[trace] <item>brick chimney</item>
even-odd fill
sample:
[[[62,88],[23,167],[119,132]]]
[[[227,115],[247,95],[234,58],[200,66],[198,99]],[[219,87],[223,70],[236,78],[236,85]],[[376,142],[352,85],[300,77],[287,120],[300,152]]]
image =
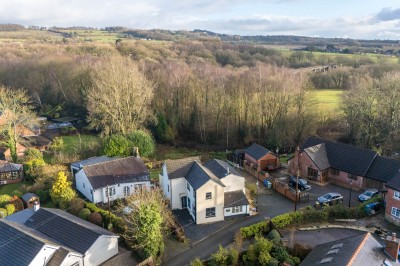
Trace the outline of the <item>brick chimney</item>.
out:
[[[388,235],[385,240],[385,252],[393,261],[397,261],[399,248],[400,246],[400,242],[398,238],[396,237],[396,233],[393,232],[392,235]]]
[[[140,158],[139,152],[139,148],[137,147],[135,147],[133,148],[134,152],[133,153],[136,158]]]

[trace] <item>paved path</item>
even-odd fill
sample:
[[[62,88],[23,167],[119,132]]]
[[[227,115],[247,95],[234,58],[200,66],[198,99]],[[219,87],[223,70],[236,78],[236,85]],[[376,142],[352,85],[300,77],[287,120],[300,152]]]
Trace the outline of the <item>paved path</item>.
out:
[[[175,266],[189,265],[191,260],[193,260],[197,257],[203,260],[208,259],[212,253],[218,250],[219,245],[226,246],[233,242],[235,232],[242,227],[247,226],[265,219],[265,216],[261,214],[257,215],[246,218],[239,220],[217,232],[206,239],[197,243],[190,249],[162,263],[164,265],[172,266],[177,265]]]

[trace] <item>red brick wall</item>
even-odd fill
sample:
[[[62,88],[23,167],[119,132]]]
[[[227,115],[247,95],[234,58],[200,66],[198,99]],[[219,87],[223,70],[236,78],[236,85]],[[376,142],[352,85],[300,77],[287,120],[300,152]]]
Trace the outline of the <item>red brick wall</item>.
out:
[[[390,188],[388,188],[388,192],[387,192],[385,200],[386,200],[385,218],[390,222],[398,226],[400,226],[400,218],[398,218],[394,216],[391,215],[391,211],[392,207],[395,207],[400,209],[400,199],[398,199],[394,198],[394,190]]]

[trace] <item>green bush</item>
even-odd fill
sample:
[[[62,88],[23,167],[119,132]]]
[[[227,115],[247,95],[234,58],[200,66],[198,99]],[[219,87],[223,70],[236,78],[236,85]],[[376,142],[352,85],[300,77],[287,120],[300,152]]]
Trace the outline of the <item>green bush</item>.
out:
[[[118,233],[124,233],[125,229],[125,224],[122,218],[118,217],[112,213],[108,213],[110,212],[97,207],[95,204],[91,203],[86,203],[85,206],[87,208],[92,212],[97,212],[101,214],[104,224],[107,229],[110,225],[114,231]]]
[[[101,214],[97,212],[93,212],[88,215],[88,221],[99,226],[103,226],[103,222]]]
[[[191,266],[204,266],[204,265],[200,258],[196,257],[198,258],[194,258],[196,259],[192,261],[190,263]]]
[[[5,208],[7,212],[7,215],[10,215],[14,213],[15,211],[15,206],[12,204],[7,204],[6,203]]]
[[[294,224],[301,223],[303,220],[303,212],[299,211],[297,212],[293,212],[285,213],[281,215],[276,216],[273,218],[272,219],[273,224],[278,228],[280,228],[288,226]]]
[[[5,218],[7,215],[7,210],[3,208],[0,208],[0,218]]]
[[[213,265],[220,266],[218,265],[224,266],[228,265],[229,253],[228,249],[224,248],[220,245],[219,246],[219,250],[211,255],[211,259],[210,264]]]
[[[0,207],[4,207],[5,205],[9,203],[12,198],[10,195],[4,194],[2,195],[0,195]]]
[[[15,191],[12,191],[11,195],[14,196],[18,197],[19,198],[24,194],[22,192],[18,190],[13,190]]]
[[[266,233],[268,229],[268,225],[267,221],[263,221],[249,226],[240,228],[241,233],[243,238],[248,238],[261,235],[264,233]]]
[[[70,201],[69,206],[69,212],[74,215],[77,216],[79,215],[80,210],[84,208],[85,205],[85,201],[83,199],[79,198],[74,198]]]
[[[87,220],[89,215],[91,214],[91,211],[89,209],[85,208],[84,208],[79,212],[78,216],[82,219]]]
[[[128,139],[121,135],[112,135],[108,137],[107,137],[103,140],[102,149],[103,154],[113,157],[116,156],[120,156],[125,157],[130,155],[132,151],[132,145],[130,141]]]
[[[256,196],[257,186],[255,183],[246,183],[246,187],[249,191],[252,197],[255,197]]]
[[[139,155],[146,157],[153,154],[155,150],[155,143],[151,135],[147,132],[141,130],[137,130],[127,136],[133,147],[138,147],[139,151]]]
[[[36,193],[39,198],[41,203],[43,204],[47,202],[47,192],[44,190],[37,190]]]
[[[229,249],[228,260],[228,265],[236,265],[238,261],[239,257],[239,251],[232,247]]]
[[[274,245],[276,245],[280,244],[281,238],[279,232],[275,229],[274,229],[270,231],[268,235],[267,239],[273,242]]]

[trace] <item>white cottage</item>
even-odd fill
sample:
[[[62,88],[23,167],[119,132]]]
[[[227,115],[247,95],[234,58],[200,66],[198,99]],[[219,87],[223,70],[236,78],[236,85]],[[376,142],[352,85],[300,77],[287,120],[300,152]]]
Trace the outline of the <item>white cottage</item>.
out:
[[[168,160],[164,163],[160,180],[160,184],[165,196],[169,201],[172,209],[187,209],[189,213],[198,224],[220,221],[229,218],[237,217],[240,215],[249,215],[249,203],[244,192],[244,178],[234,169],[226,163],[219,160],[213,159],[202,165],[199,157],[191,157],[177,160]]]
[[[76,189],[82,193],[88,200],[94,203],[104,203],[129,196],[137,189],[150,189],[150,173],[142,160],[133,156],[124,158],[113,158],[105,156],[92,158],[71,164],[71,170],[75,178],[76,185]]]
[[[0,220],[0,238],[5,243],[0,246],[0,265],[60,265],[91,266],[99,265],[118,254],[118,240],[119,236],[105,229],[58,209],[44,208],[34,208],[21,211]]]

